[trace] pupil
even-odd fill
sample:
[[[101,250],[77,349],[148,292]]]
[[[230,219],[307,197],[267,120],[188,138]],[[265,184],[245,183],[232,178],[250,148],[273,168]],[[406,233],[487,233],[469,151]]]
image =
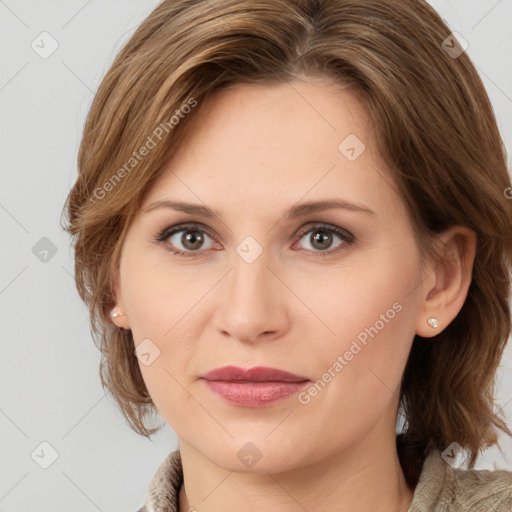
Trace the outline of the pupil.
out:
[[[312,245],[315,246],[315,244],[319,243],[320,245],[316,248],[323,249],[324,249],[330,245],[332,237],[332,234],[328,232],[322,231],[317,231],[312,237]],[[325,245],[321,245],[323,241]],[[326,241],[327,243],[326,245],[325,243]]]
[[[184,238],[183,243],[186,248],[188,243],[189,243],[193,246],[187,248],[192,249],[196,249],[200,247],[203,241],[202,236],[199,232],[195,231],[191,232],[190,230],[188,234],[184,234]]]

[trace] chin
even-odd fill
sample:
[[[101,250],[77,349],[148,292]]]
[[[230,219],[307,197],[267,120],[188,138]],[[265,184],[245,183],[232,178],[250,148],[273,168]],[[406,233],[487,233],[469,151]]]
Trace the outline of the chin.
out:
[[[209,445],[202,450],[198,450],[214,464],[229,471],[252,474],[277,474],[292,470],[304,465],[307,453],[297,451],[297,443],[288,438],[288,442],[281,441],[277,437],[273,442],[264,438],[266,434],[251,442],[251,435],[247,435],[242,438],[233,438],[226,442],[215,446]]]

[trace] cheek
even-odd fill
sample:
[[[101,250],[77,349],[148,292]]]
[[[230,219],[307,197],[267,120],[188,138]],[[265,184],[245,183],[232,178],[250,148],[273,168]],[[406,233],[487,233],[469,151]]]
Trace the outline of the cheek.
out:
[[[152,255],[135,247],[130,247],[127,243],[125,256],[121,263],[120,274],[121,278],[123,303],[129,318],[135,348],[150,355],[146,358],[139,356],[138,364],[146,386],[158,410],[167,418],[173,418],[191,397],[184,389],[187,384],[184,377],[184,372],[193,356],[200,330],[198,313],[202,310],[200,300],[215,282],[214,275],[207,281],[195,278],[192,272],[179,272],[177,265],[171,266],[163,249],[160,255],[154,250]]]
[[[409,254],[376,253],[357,268],[351,267],[349,272],[331,273],[330,279],[317,275],[315,292],[308,295],[308,301],[326,327],[320,343],[315,344],[314,351],[309,349],[309,355],[315,362],[315,377],[320,380],[319,389],[329,388],[323,399],[342,399],[357,406],[357,401],[385,395],[389,396],[400,382],[415,331],[415,284],[419,280],[412,247]],[[318,321],[311,315],[311,322]]]
[[[188,311],[192,309],[206,291],[206,284],[195,278],[192,271],[180,269],[179,265],[172,264],[171,259],[163,247],[157,249],[150,247],[142,250],[138,247],[127,244],[125,257],[121,262],[121,277],[123,302],[130,320],[130,326],[136,343],[146,337],[161,339],[172,336],[173,329],[178,326]]]
[[[381,337],[393,339],[390,332],[399,332],[410,319],[413,304],[415,284],[419,281],[413,253],[403,256],[390,252],[374,251],[366,255],[364,261],[358,255],[357,265],[350,262],[338,269],[323,269],[295,280],[294,289],[311,311],[302,321],[296,317],[295,322],[323,325],[323,347],[342,348],[353,339],[360,335],[359,339],[364,343],[365,335],[369,338],[368,329],[375,333],[372,327],[376,327]]]

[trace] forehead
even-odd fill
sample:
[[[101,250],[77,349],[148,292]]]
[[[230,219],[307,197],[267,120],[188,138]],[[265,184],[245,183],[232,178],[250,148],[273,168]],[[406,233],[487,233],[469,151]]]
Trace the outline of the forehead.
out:
[[[373,138],[373,126],[361,102],[347,87],[316,81],[295,81],[273,86],[239,84],[217,92],[208,99],[188,125],[180,145],[164,168],[147,196],[143,206],[172,194],[174,198],[196,202],[202,201],[214,208],[233,206],[240,212],[258,205],[268,207],[275,204],[277,212],[300,200],[312,200],[338,196],[356,202],[366,202],[373,210],[384,207],[386,199],[397,204],[392,177],[379,157]]]
[[[200,108],[200,112],[187,127],[189,138],[194,138],[196,142],[203,139],[229,145],[238,140],[245,144],[245,148],[260,145],[281,149],[284,154],[289,151],[308,150],[312,144],[320,150],[337,149],[338,138],[345,133],[359,133],[361,138],[368,138],[372,130],[372,125],[362,103],[347,86],[331,84],[324,81],[293,80],[289,82],[271,86],[240,84],[216,91]],[[303,142],[309,142],[305,147]]]

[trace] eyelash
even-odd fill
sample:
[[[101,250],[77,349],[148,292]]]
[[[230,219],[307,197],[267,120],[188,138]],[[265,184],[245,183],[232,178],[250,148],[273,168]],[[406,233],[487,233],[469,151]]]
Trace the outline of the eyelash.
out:
[[[354,244],[355,238],[352,234],[345,230],[334,226],[318,223],[308,229],[303,229],[299,231],[297,235],[299,241],[305,235],[313,231],[324,231],[338,236],[344,243],[341,247],[333,250],[323,251],[312,251],[322,257],[328,257],[334,253],[342,251]],[[159,244],[165,242],[168,238],[177,233],[184,231],[196,231],[202,234],[205,234],[214,240],[214,238],[208,231],[199,227],[201,225],[192,223],[183,225],[168,227],[161,231],[154,239],[154,243]],[[186,252],[166,246],[166,250],[177,256],[187,258],[196,258],[201,251],[196,251]]]

